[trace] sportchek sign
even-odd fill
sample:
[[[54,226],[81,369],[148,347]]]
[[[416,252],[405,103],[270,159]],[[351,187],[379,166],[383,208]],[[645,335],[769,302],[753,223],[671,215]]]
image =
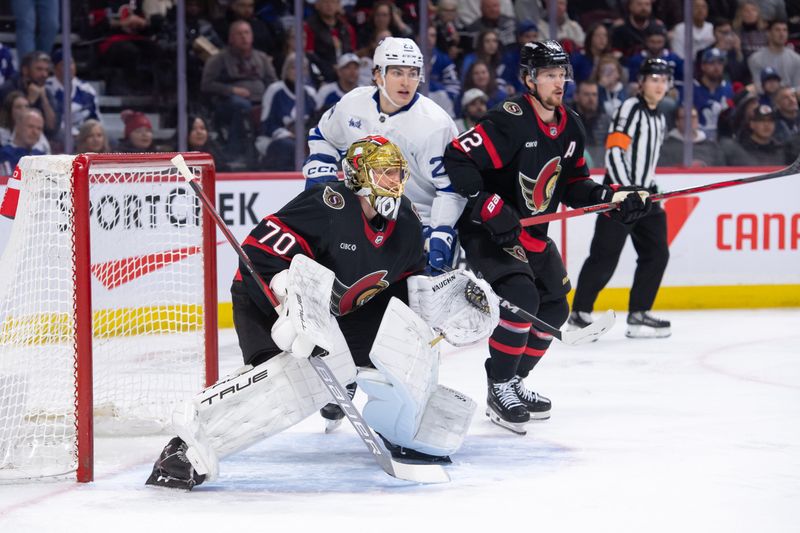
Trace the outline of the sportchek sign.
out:
[[[706,192],[692,196],[669,199],[661,203],[668,213],[668,237],[670,245],[670,260],[656,306],[661,308],[700,307],[756,307],[800,305],[800,179],[778,178],[770,180]],[[299,173],[218,174],[216,207],[237,238],[242,240],[262,217],[277,210],[302,189],[303,183]],[[550,234],[565,255],[568,271],[574,283],[588,252],[597,215],[590,214],[550,224]],[[738,168],[690,171],[667,170],[659,173],[657,180],[661,191],[669,191],[730,179],[741,178],[776,170],[772,168]],[[629,240],[612,279],[596,307],[609,306],[624,310],[637,256]],[[237,266],[237,257],[220,234],[218,240],[219,301],[224,305],[230,302],[229,286]],[[157,222],[169,224],[174,219],[185,224],[197,215],[183,196],[185,191],[165,191],[161,199],[166,215]],[[155,199],[143,199],[140,220],[143,229],[154,220],[149,213],[158,209]],[[94,216],[103,217],[106,211],[125,207],[125,199],[107,198],[107,204],[94,210]],[[98,263],[91,270],[102,284],[109,269],[117,270],[120,266]],[[178,261],[191,257],[195,251],[188,249],[159,251]],[[0,249],[4,248],[12,222],[2,217],[0,221]],[[685,289],[692,289],[690,299],[674,296]],[[157,271],[133,270],[138,275],[159,275]],[[0,178],[0,194],[5,192],[7,178]],[[599,181],[600,174],[592,176]]]

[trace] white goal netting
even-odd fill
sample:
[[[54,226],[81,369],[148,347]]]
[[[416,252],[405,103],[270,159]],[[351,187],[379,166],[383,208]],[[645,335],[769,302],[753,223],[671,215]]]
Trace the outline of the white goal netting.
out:
[[[191,191],[167,159],[129,165],[122,154],[118,163],[92,164],[89,158],[88,173],[73,171],[74,156],[27,157],[20,162],[21,187],[18,207],[8,242],[0,260],[0,480],[65,474],[76,470],[79,456],[76,435],[76,374],[82,360],[76,352],[76,281],[87,267],[91,277],[93,396],[94,430],[101,434],[138,434],[164,431],[175,404],[202,389],[205,380],[204,255],[201,207]],[[87,236],[76,234],[72,190],[73,180],[88,180],[91,258],[83,265],[75,254],[77,241]]]

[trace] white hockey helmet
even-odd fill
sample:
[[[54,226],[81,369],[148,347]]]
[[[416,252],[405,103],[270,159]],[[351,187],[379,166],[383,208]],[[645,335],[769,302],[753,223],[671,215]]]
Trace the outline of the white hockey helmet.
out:
[[[418,46],[412,39],[406,38],[386,37],[379,43],[374,52],[373,61],[374,67],[380,71],[381,75],[385,77],[386,73],[386,68],[390,66],[407,66],[419,68],[420,78],[420,82],[424,82],[424,73],[425,73],[423,56]]]

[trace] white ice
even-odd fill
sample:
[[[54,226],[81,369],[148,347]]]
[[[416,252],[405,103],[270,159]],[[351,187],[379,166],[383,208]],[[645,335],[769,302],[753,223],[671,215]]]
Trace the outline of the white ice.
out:
[[[385,476],[348,425],[327,436],[318,416],[221,463],[221,478],[189,493],[146,487],[143,483],[167,437],[98,439],[96,482],[81,485],[69,480],[0,485],[0,532],[93,532],[112,533],[154,531],[348,531],[445,531],[602,532],[798,532],[800,523],[800,309],[752,311],[659,312],[674,323],[670,339],[632,340],[624,338],[624,313],[610,333],[596,343],[578,348],[555,344],[528,380],[528,387],[552,398],[554,406],[551,420],[528,425],[528,436],[517,436],[490,423],[484,415],[484,347],[445,348],[440,382],[471,395],[480,403],[469,436],[449,469],[451,484],[422,487]],[[239,365],[234,333],[221,331],[223,371]],[[365,400],[359,392],[357,406]]]

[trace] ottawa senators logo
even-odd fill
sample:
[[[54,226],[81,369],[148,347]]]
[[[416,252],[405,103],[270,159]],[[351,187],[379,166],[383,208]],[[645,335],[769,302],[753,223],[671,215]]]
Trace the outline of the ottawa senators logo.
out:
[[[557,156],[550,160],[541,170],[536,179],[532,179],[521,172],[519,174],[519,181],[523,197],[529,210],[534,214],[542,213],[547,210],[553,195],[562,168],[560,164],[561,157]]]
[[[335,316],[341,316],[353,311],[365,304],[375,296],[388,287],[389,283],[384,277],[389,273],[385,270],[381,270],[364,276],[349,287],[340,282],[338,279],[335,280],[332,294],[331,311]]]
[[[323,193],[323,201],[327,206],[337,210],[341,210],[344,207],[345,203],[343,196],[339,193],[335,191],[328,186],[327,185]]]
[[[519,245],[515,245],[512,247],[504,247],[503,250],[510,255],[521,262],[528,263],[527,255],[524,249]]]

